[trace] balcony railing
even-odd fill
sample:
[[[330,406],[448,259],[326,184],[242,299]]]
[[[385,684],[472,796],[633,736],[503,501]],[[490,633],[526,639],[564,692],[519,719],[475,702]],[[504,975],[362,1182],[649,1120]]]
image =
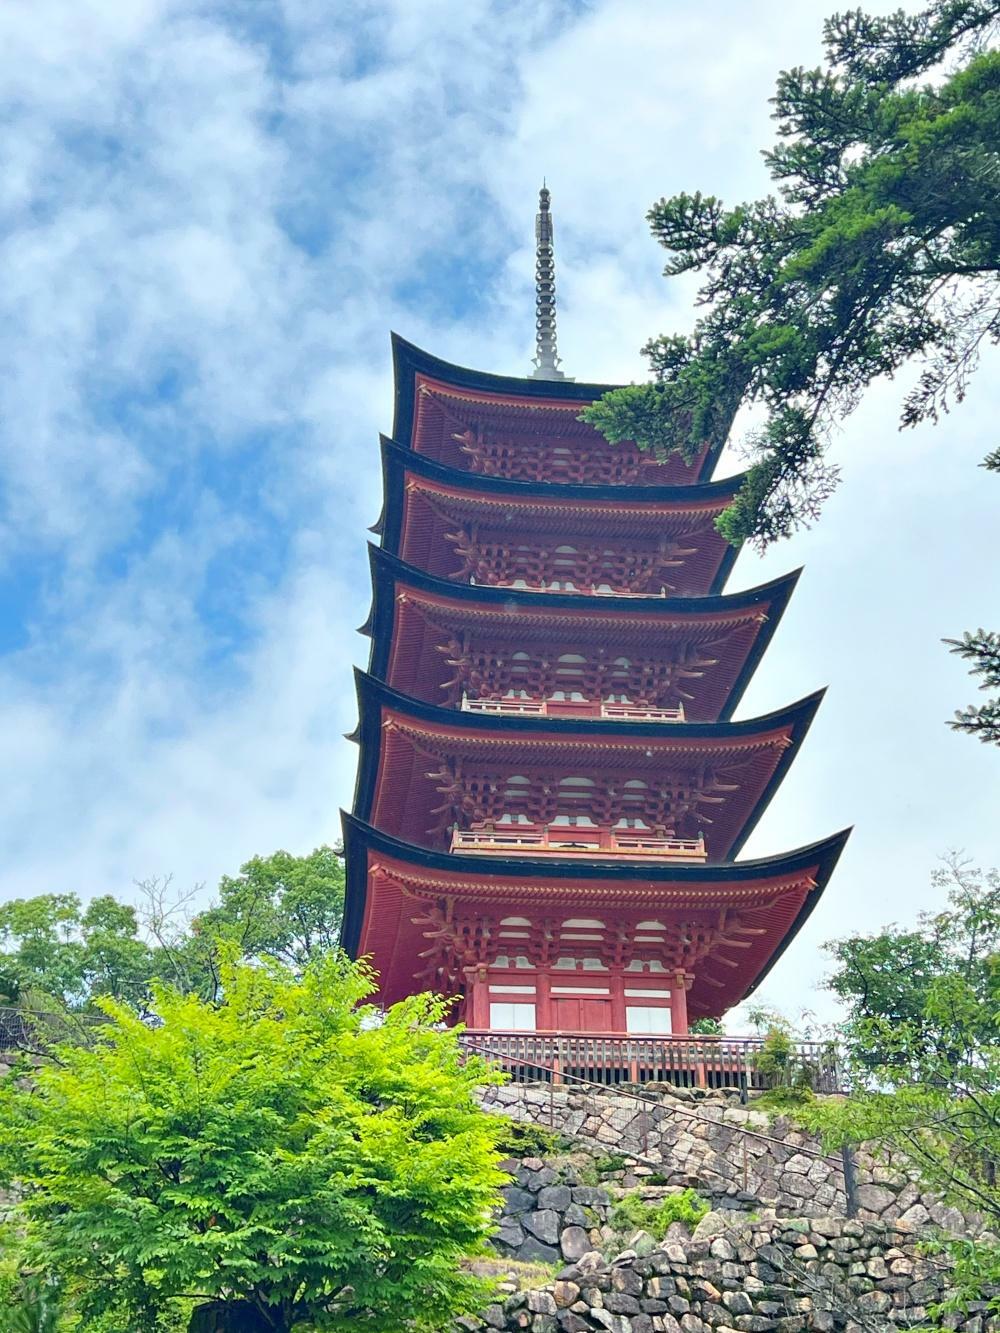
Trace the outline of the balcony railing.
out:
[[[705,862],[707,853],[703,836],[687,839],[657,835],[644,830],[591,828],[576,826],[532,826],[511,824],[479,829],[455,829],[452,834],[450,851],[477,854],[499,854],[518,855],[557,854],[562,857],[610,856],[629,859],[661,858],[685,862]]]
[[[685,718],[683,707],[669,708],[657,708],[634,704],[603,701],[511,698],[489,699],[470,698],[463,696],[461,708],[465,711],[496,715],[598,718],[633,721],[684,722]]]
[[[570,581],[561,581],[555,586],[551,583],[529,583],[521,578],[512,580],[498,580],[490,586],[508,589],[521,590],[530,592],[563,593],[567,592],[596,597],[616,597],[642,599],[648,599],[654,597],[666,598],[672,595],[670,591],[664,588],[657,592],[640,591],[618,588],[587,586],[577,586]]]
[[[468,1030],[460,1038],[464,1046],[505,1069],[515,1081],[582,1081],[604,1084],[661,1082],[693,1087],[740,1087],[763,1090],[772,1085],[774,1079],[757,1068],[763,1037],[649,1036],[607,1035],[572,1032],[548,1033]],[[790,1062],[798,1076],[816,1092],[832,1093],[844,1090],[835,1047],[826,1042],[794,1041]]]

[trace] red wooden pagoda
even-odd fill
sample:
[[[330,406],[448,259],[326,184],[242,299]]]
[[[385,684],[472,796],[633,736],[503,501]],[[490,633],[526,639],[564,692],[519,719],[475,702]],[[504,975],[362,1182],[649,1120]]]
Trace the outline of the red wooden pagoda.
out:
[[[372,956],[386,1004],[423,988],[461,996],[458,1014],[470,1028],[490,1032],[684,1034],[692,1017],[719,1015],[751,993],[812,910],[844,845],[846,833],[786,855],[740,862],[734,859],[784,776],[819,704],[820,694],[766,716],[733,722],[732,714],[792,594],[797,572],[741,594],[722,591],[735,555],[713,526],[740,479],[709,480],[722,441],[709,442],[693,462],[657,461],[630,445],[611,445],[578,418],[582,407],[612,386],[569,382],[557,368],[551,270],[551,228],[545,194],[539,222],[538,358],[530,379],[500,377],[447,364],[395,338],[396,412],[392,439],[381,440],[385,501],[372,561],[371,656],[368,673],[358,673],[360,765],[353,814],[344,817],[348,878],[345,944],[351,954]]]

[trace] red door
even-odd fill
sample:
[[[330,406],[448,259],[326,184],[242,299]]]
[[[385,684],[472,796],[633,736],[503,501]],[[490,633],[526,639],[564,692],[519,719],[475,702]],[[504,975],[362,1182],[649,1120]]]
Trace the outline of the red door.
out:
[[[611,1016],[611,1001],[609,997],[573,997],[553,996],[551,1000],[552,1024],[555,1031],[566,1032],[606,1033],[612,1031]]]

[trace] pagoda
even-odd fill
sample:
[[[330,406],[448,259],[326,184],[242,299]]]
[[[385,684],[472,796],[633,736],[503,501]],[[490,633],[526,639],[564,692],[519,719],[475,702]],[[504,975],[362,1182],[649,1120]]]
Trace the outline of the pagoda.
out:
[[[370,552],[373,600],[363,632],[372,639],[368,671],[357,673],[360,760],[353,812],[344,816],[347,864],[346,949],[373,960],[384,1004],[425,989],[459,997],[455,1015],[476,1033],[682,1037],[695,1017],[717,1017],[752,993],[812,911],[846,842],[846,832],[782,856],[736,860],[798,750],[821,699],[820,692],[769,715],[733,721],[733,713],[770,640],[798,578],[798,571],[742,593],[723,591],[736,555],[714,526],[742,479],[710,480],[723,440],[708,441],[693,460],[654,458],[631,444],[612,445],[579,418],[582,408],[614,386],[573,382],[560,371],[556,345],[551,213],[544,188],[537,223],[537,355],[530,377],[513,378],[459,368],[394,337],[395,413],[392,437],[380,440],[385,502]]]

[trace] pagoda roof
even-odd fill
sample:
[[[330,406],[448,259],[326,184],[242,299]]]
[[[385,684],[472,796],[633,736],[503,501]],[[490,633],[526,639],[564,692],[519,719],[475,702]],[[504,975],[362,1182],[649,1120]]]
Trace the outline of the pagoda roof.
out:
[[[426,849],[381,832],[360,818],[343,813],[347,874],[343,945],[354,958],[369,953],[382,976],[382,991],[388,1003],[412,992],[424,939],[421,928],[412,918],[423,902],[445,899],[494,906],[564,908],[572,914],[636,909],[717,915],[720,910],[737,909],[753,931],[751,945],[708,960],[701,967],[689,997],[690,1016],[719,1015],[748,996],[760,985],[815,907],[850,834],[850,830],[787,853],[716,866],[586,863],[460,855]]]
[[[418,395],[429,393],[440,397],[443,403],[459,410],[475,408],[498,416],[515,426],[520,420],[537,428],[537,423],[555,428],[560,438],[577,438],[581,444],[592,442],[614,449],[594,428],[578,420],[581,409],[606,393],[622,386],[615,384],[541,380],[530,377],[511,377],[473,370],[438,358],[393,333],[392,340],[395,393],[393,435],[404,447],[420,452]],[[679,455],[648,465],[654,475],[669,474],[689,483],[710,476],[725,441],[720,437],[688,466]]]
[[[383,546],[396,555],[410,559],[405,548],[406,499],[416,494],[447,515],[447,522],[471,522],[485,528],[491,524],[503,530],[542,531],[549,541],[561,534],[612,539],[632,537],[648,540],[698,535],[702,545],[696,563],[712,576],[707,592],[720,591],[739,552],[714,529],[714,519],[731,503],[746,474],[697,485],[645,486],[603,486],[525,482],[484,476],[449,467],[420,456],[382,435],[381,440],[384,487],[383,511],[372,531],[381,535]]]
[[[824,695],[821,690],[782,710],[761,717],[733,722],[656,722],[494,715],[459,711],[414,700],[356,668],[360,721],[351,737],[361,745],[354,812],[384,828],[390,820],[399,835],[419,840],[429,832],[441,798],[427,770],[427,760],[458,760],[469,769],[477,764],[492,772],[550,769],[572,776],[573,767],[607,774],[617,782],[666,779],[668,785],[704,785],[695,803],[703,802],[702,822],[710,822],[709,851],[713,862],[734,856],[748,838],[787,771]]]
[[[403,692],[418,695],[422,684],[430,701],[437,699],[447,674],[446,663],[425,636],[426,621],[419,615],[405,635],[398,600],[402,596],[435,618],[435,623],[459,632],[475,627],[485,635],[517,637],[520,648],[539,640],[549,653],[562,636],[584,638],[600,644],[644,647],[659,655],[673,643],[711,644],[717,665],[686,684],[694,701],[688,708],[689,717],[730,719],[783,614],[802,570],[795,570],[765,584],[739,592],[698,597],[641,598],[516,589],[456,583],[430,575],[379,547],[369,546],[374,599],[362,632],[373,637],[370,672]],[[389,668],[396,662],[406,665],[405,680]]]

